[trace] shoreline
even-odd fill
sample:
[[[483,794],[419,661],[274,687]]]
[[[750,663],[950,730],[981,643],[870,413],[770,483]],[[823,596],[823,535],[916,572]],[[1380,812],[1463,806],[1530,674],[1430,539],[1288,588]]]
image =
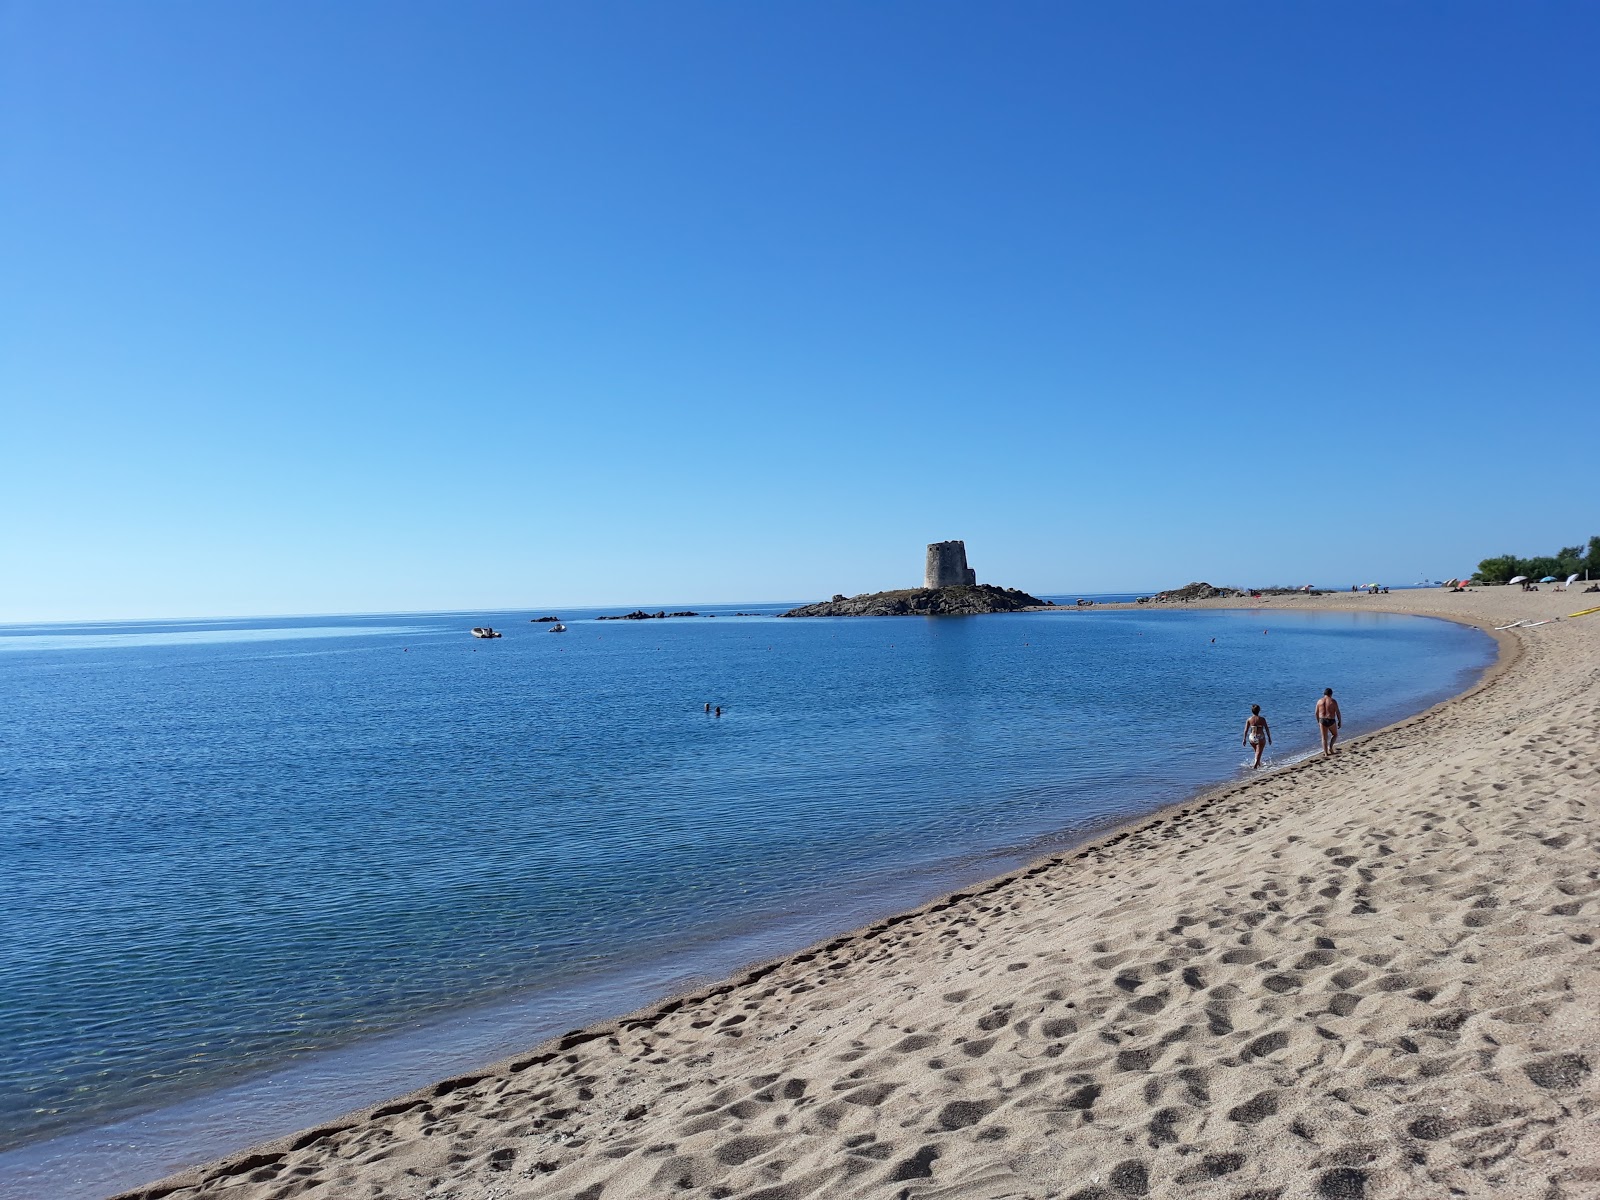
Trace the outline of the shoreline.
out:
[[[660,961],[687,963],[686,970],[657,971],[649,961],[637,973],[649,986],[629,988],[626,969],[595,982],[598,1004],[578,990],[552,1000],[552,991],[521,991],[437,1015],[430,1013],[381,1032],[166,1097],[157,1105],[114,1111],[95,1124],[53,1131],[0,1154],[0,1194],[33,1194],[46,1178],[79,1200],[92,1200],[262,1143],[500,1060],[576,1026],[610,1019],[769,961],[1012,870],[1118,827],[1177,797],[1197,795],[1243,775],[1212,736],[1203,761],[1167,769],[1163,782],[1110,788],[1092,782],[1074,785],[1065,810],[954,857],[929,848],[938,843],[922,842],[897,850],[894,876],[875,866],[871,884],[842,878],[843,891],[795,909],[803,918],[762,929],[773,936],[718,935],[713,941],[740,942],[731,954],[713,944],[713,962],[696,951]],[[1435,625],[1435,634],[1398,632],[1394,637],[1440,639],[1439,661],[1461,666],[1436,673],[1425,692],[1414,689],[1379,720],[1394,719],[1426,708],[1470,684],[1496,656],[1482,640]],[[1073,643],[1079,635],[1026,620],[994,625],[1038,646],[1042,633]],[[1374,641],[1351,653],[1350,664],[1381,661],[1385,636],[1366,623]],[[1311,751],[1292,731],[1275,749],[1280,766]],[[1188,621],[1159,621],[1178,641],[1190,641]],[[1251,632],[1252,615],[1239,612],[1224,624],[1234,632]],[[971,798],[987,806],[1001,793],[986,788]],[[1050,760],[1050,741],[1029,761]],[[1386,698],[1379,692],[1368,697],[1372,706]],[[1081,802],[1093,815],[1070,811]],[[976,628],[962,621],[945,629]]]
[[[696,997],[735,976],[770,967],[886,920],[896,921],[966,890],[985,887],[1041,862],[1081,848],[1148,821],[1161,812],[1237,786],[1251,778],[1247,772],[1219,780],[1183,785],[1161,808],[1108,813],[983,850],[928,868],[906,869],[906,878],[921,876],[934,890],[919,887],[917,896],[883,899],[865,890],[836,918],[811,917],[795,923],[826,929],[794,941],[791,927],[730,940],[751,944],[752,955],[731,957],[713,966],[694,965],[658,973],[675,979],[674,985],[631,986],[630,977],[599,976],[604,993],[636,994],[629,1003],[571,1004],[575,1016],[587,1023],[575,1029],[546,1022],[537,1035],[496,1037],[492,1051],[477,1056],[454,1054],[455,1062],[407,1072],[411,1078],[389,1091],[352,1085],[337,1064],[390,1055],[413,1057],[462,1039],[462,1028],[484,1029],[525,1020],[523,999],[514,996],[425,1021],[413,1027],[321,1052],[313,1058],[247,1076],[223,1088],[204,1091],[152,1109],[132,1112],[85,1130],[70,1131],[0,1153],[0,1169],[8,1156],[23,1160],[15,1177],[29,1180],[29,1155],[42,1162],[108,1162],[112,1147],[135,1147],[188,1121],[224,1129],[242,1102],[275,1112],[302,1111],[303,1119],[270,1122],[288,1133],[268,1132],[212,1150],[185,1168],[169,1167],[162,1180],[279,1145],[310,1129],[326,1127],[407,1096],[428,1092],[442,1082],[499,1068],[571,1033],[636,1018],[669,1001]],[[118,1186],[142,1193],[156,1175],[123,1172]],[[291,1107],[284,1099],[296,1089],[304,1096],[345,1095],[345,1099]],[[1475,682],[1495,670],[1501,659],[1497,648],[1494,659],[1472,669]],[[1398,719],[1404,722],[1464,693],[1454,692]],[[1298,757],[1282,760],[1270,774],[1301,765],[1314,751],[1306,750]],[[107,1190],[72,1192],[80,1200],[107,1196]],[[0,1194],[6,1194],[6,1176],[0,1172]]]
[[[1093,834],[996,877],[956,889],[925,904],[739,972],[718,984],[671,996],[620,1017],[552,1038],[534,1049],[479,1071],[454,1076],[385,1103],[369,1106],[335,1122],[272,1141],[120,1195],[127,1197],[151,1197],[250,1182],[271,1190],[271,1180],[255,1175],[278,1176],[291,1156],[304,1157],[386,1121],[392,1122],[445,1096],[471,1093],[539,1068],[549,1068],[580,1046],[634,1036],[684,1012],[714,1006],[739,990],[752,988],[774,975],[803,973],[818,958],[846,956],[906,925],[931,921],[992,895],[1026,887],[1028,881],[1091,859],[1114,862],[1119,844],[1159,835],[1161,828],[1181,818],[1191,819],[1265,785],[1292,790],[1299,779],[1324,765],[1319,755],[1262,774],[1218,785]],[[1500,685],[1523,659],[1527,636],[1494,631],[1491,618],[1435,610],[1413,614],[1436,616],[1483,628],[1497,638],[1498,659],[1464,692],[1382,728],[1341,743],[1342,758],[1399,732],[1423,727]],[[1236,600],[1229,602],[1200,602],[1180,607],[1261,608],[1260,604]],[[698,1035],[709,1043],[713,1034]]]

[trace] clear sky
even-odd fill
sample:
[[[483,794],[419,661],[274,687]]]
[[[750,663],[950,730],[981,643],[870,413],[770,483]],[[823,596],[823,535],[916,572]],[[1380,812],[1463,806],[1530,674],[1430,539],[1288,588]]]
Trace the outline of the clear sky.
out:
[[[1545,553],[1600,532],[1594,469],[1600,424],[1600,6],[1588,3],[1105,3],[383,2],[2,0],[0,21],[0,620],[800,599],[918,583],[924,542],[963,537],[981,579],[1050,594],[1220,583],[1403,582],[1457,574],[1491,553]]]

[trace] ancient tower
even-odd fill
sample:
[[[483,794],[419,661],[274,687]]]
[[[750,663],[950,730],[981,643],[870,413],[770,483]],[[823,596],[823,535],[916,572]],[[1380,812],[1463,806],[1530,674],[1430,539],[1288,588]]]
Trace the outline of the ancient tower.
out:
[[[968,568],[964,543],[960,540],[930,543],[927,547],[924,587],[937,588],[976,584],[975,570]]]

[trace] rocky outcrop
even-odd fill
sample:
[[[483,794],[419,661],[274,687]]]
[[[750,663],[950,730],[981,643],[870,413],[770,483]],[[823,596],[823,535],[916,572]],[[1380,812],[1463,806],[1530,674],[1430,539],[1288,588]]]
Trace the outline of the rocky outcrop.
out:
[[[832,600],[800,607],[778,615],[786,617],[833,616],[970,615],[1017,611],[1031,607],[1045,606],[1047,602],[1019,590],[988,585],[963,585],[938,588],[907,589],[859,595],[847,598],[837,594]]]
[[[1217,598],[1260,597],[1303,595],[1323,595],[1324,591],[1306,587],[1296,588],[1282,587],[1256,588],[1245,590],[1214,586],[1204,582],[1194,582],[1184,587],[1161,592],[1153,596],[1141,598],[1138,603],[1178,603]]]
[[[631,613],[601,616],[594,619],[599,621],[664,619],[680,617],[696,617],[700,615],[694,611],[682,611],[670,613],[659,611],[655,613],[649,613],[642,610],[636,610]]]
[[[1149,598],[1150,602],[1161,603],[1184,602],[1207,599],[1240,597],[1247,594],[1239,590],[1225,587],[1219,588],[1204,582],[1193,582],[1183,587],[1161,592]]]

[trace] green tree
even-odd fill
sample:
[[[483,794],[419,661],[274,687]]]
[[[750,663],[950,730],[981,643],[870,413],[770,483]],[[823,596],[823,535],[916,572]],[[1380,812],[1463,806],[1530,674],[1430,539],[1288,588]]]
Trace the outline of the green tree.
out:
[[[1581,544],[1561,548],[1556,555],[1537,556],[1525,559],[1509,554],[1485,559],[1479,564],[1476,577],[1491,583],[1505,583],[1519,574],[1537,580],[1549,575],[1563,581],[1569,575],[1586,573],[1591,579],[1600,579],[1600,536],[1593,536],[1588,540],[1587,549]]]
[[[1507,554],[1481,561],[1476,572],[1476,577],[1490,583],[1504,583],[1510,580],[1514,575],[1527,573],[1521,570],[1521,560],[1514,555]]]

